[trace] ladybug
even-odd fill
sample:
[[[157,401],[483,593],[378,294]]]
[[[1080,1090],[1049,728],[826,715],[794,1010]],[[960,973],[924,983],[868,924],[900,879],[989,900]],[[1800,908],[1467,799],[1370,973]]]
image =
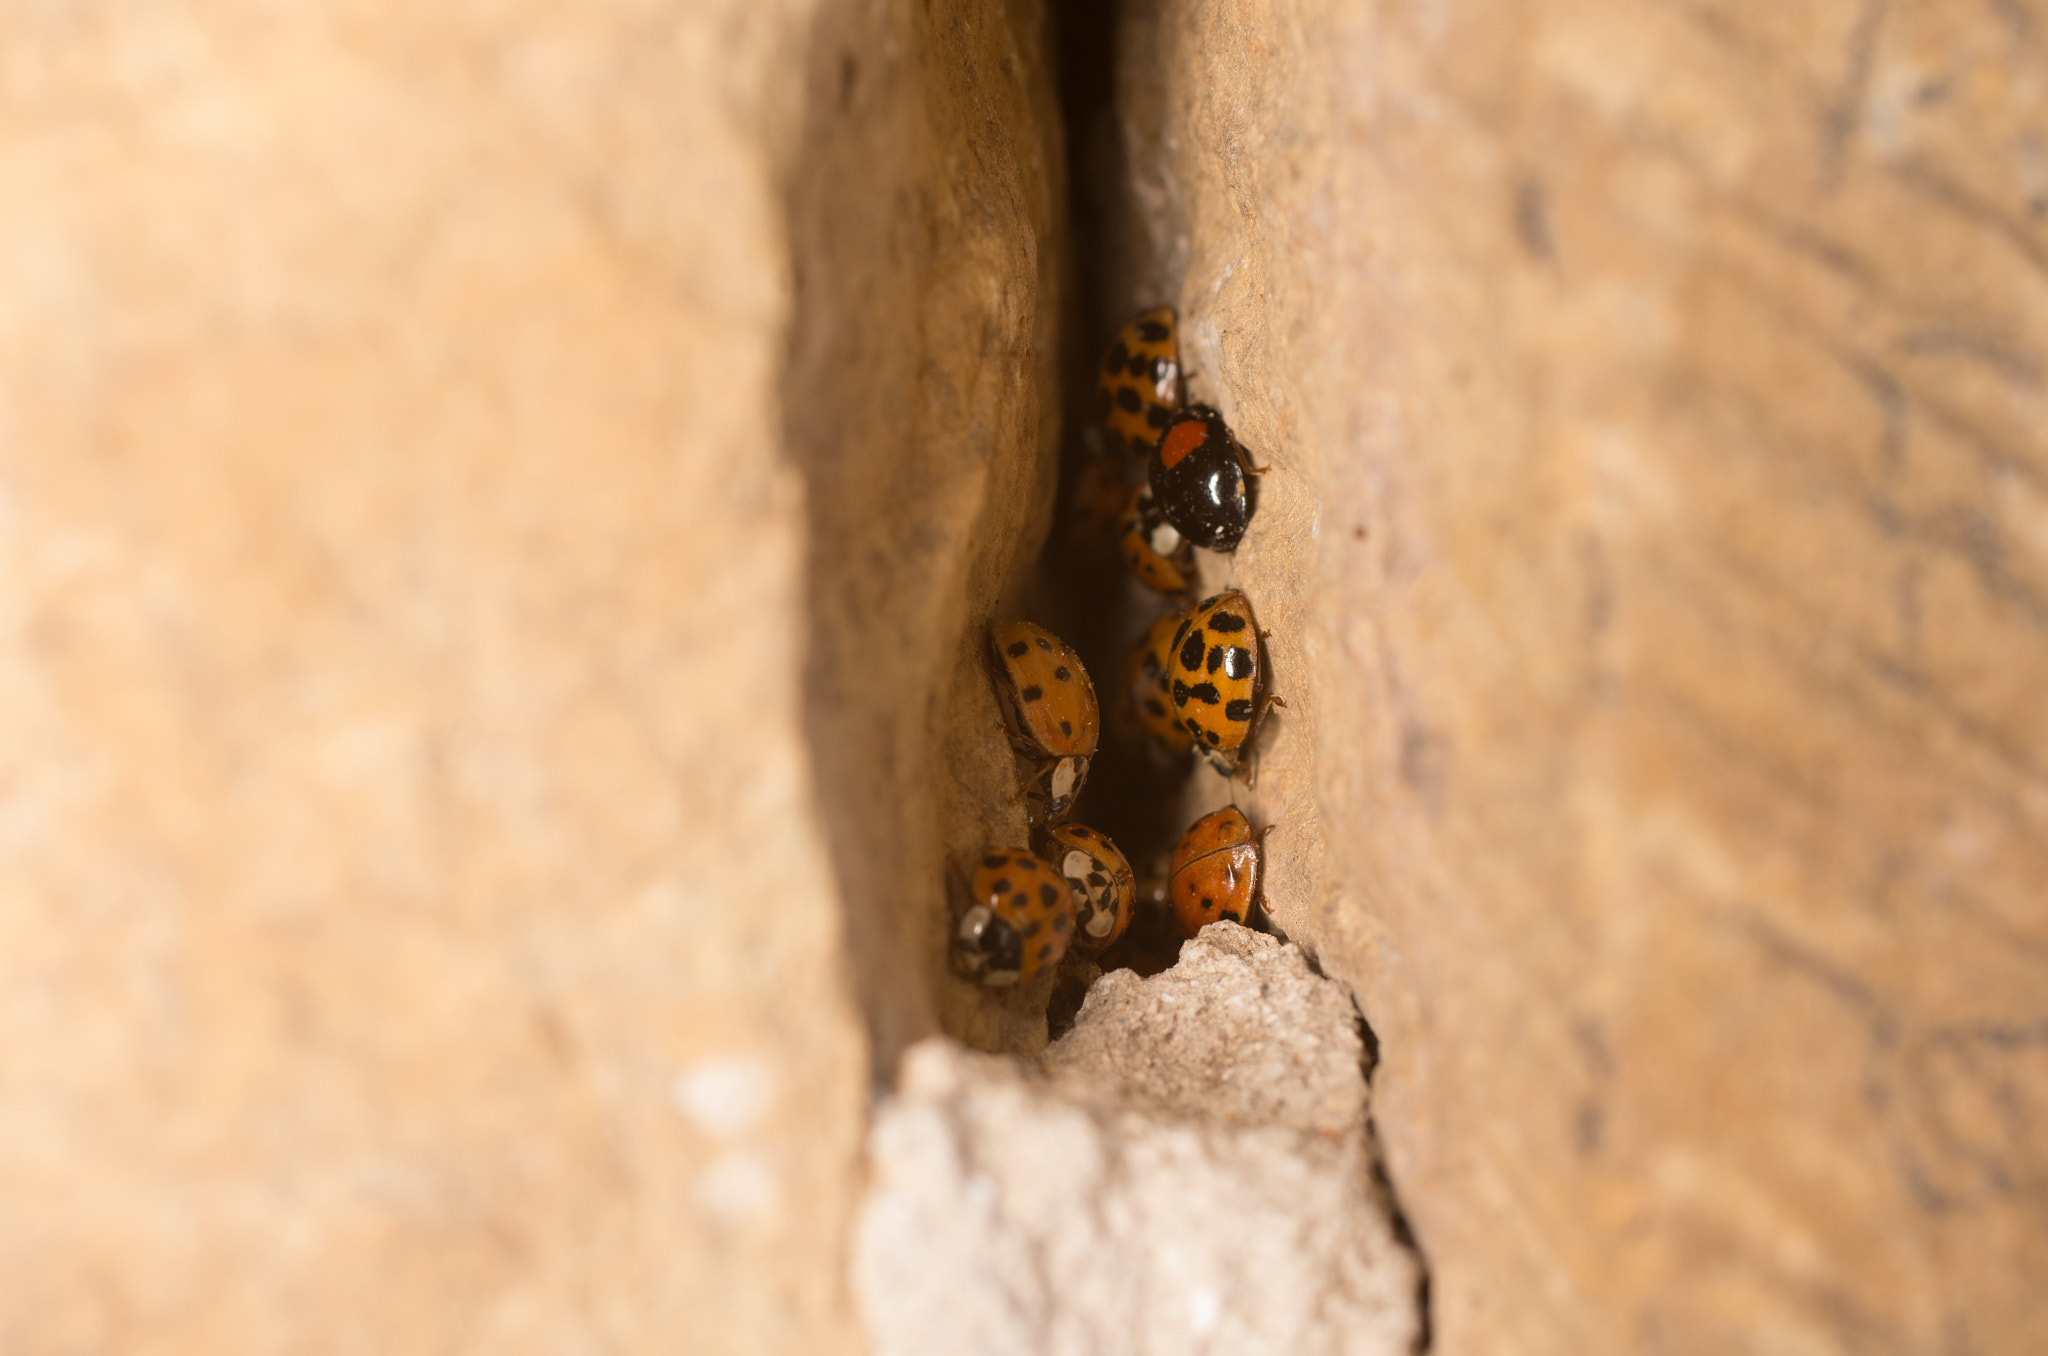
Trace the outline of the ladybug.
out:
[[[1150,456],[1149,485],[1169,521],[1196,545],[1223,552],[1235,551],[1256,506],[1256,484],[1246,478],[1263,473],[1214,409],[1198,403],[1178,413],[1168,422]]]
[[[1133,652],[1127,666],[1126,686],[1138,722],[1157,761],[1170,764],[1181,760],[1192,748],[1192,737],[1173,709],[1168,667],[1173,653],[1172,643],[1184,614],[1170,614],[1155,620],[1142,643]]]
[[[1090,760],[1097,747],[1100,723],[1097,699],[1091,681],[1075,652],[1052,633],[1026,621],[993,628],[991,642],[1013,729],[1013,740],[1029,755],[1047,761],[1046,817],[1056,819],[1066,815],[1085,781]]]
[[[1069,504],[1068,529],[1070,540],[1083,549],[1098,549],[1115,539],[1123,529],[1120,519],[1130,496],[1123,464],[1108,456],[1084,462],[1075,475]]]
[[[1248,600],[1238,590],[1229,590],[1197,605],[1183,616],[1169,642],[1166,676],[1172,708],[1197,749],[1224,776],[1234,775],[1250,737],[1269,706],[1285,704],[1264,690],[1259,662],[1260,638]]]
[[[1024,849],[991,848],[981,857],[968,882],[949,946],[949,963],[955,974],[994,988],[1015,985],[1056,964],[1069,944],[1075,920],[1073,894],[1065,878],[1039,857]]]
[[[1204,926],[1221,920],[1242,923],[1250,918],[1258,893],[1263,832],[1255,834],[1244,814],[1234,807],[1227,807],[1198,819],[1182,836],[1173,854],[1168,891],[1174,913],[1189,936],[1197,935]]]
[[[1175,310],[1163,304],[1134,316],[1108,348],[1099,375],[1101,416],[1113,440],[1137,457],[1146,456],[1184,400],[1184,388],[1178,353]]]
[[[1118,522],[1120,551],[1133,576],[1165,595],[1186,593],[1196,577],[1193,548],[1159,508],[1149,484],[1140,484],[1132,490]]]
[[[1123,854],[1106,835],[1085,826],[1070,823],[1057,826],[1048,832],[1043,854],[1070,887],[1075,907],[1075,925],[1071,947],[1078,955],[1091,956],[1098,954],[1121,937],[1133,917],[1136,889],[1133,871]]]

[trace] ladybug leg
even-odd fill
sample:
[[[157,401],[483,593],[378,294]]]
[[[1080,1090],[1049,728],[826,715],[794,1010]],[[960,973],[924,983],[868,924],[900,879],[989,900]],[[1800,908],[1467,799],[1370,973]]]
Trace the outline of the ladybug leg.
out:
[[[1241,467],[1246,473],[1258,475],[1267,473],[1271,467],[1254,465],[1250,451],[1232,439],[1232,448]]]

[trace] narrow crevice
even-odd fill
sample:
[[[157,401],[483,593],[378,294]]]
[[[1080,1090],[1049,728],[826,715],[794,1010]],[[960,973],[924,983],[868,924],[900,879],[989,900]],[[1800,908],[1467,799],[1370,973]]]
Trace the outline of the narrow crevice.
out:
[[[1135,207],[1130,168],[1118,129],[1117,86],[1125,5],[1119,1],[1054,0],[1051,16],[1068,165],[1072,292],[1064,334],[1064,437],[1059,511],[1041,574],[1041,602],[1052,625],[1080,651],[1108,705],[1133,642],[1161,607],[1159,600],[1129,579],[1113,548],[1077,539],[1070,529],[1080,470],[1096,457],[1119,455],[1090,441],[1096,418],[1096,363],[1109,337],[1128,316],[1126,310],[1172,298],[1130,296],[1130,280],[1117,275],[1138,254],[1138,242],[1129,239]],[[1182,827],[1187,777],[1157,768],[1128,742],[1106,737],[1079,808],[1081,817],[1117,842],[1140,872],[1171,849]],[[1369,1107],[1366,1132],[1373,1196],[1384,1210],[1394,1239],[1412,1257],[1416,1275],[1414,1352],[1431,1351],[1434,1333],[1430,1266],[1390,1174],[1371,1098],[1381,1055],[1379,1038],[1353,1000]],[[1125,966],[1147,975],[1175,962],[1180,938],[1173,919],[1140,913],[1132,940],[1103,958],[1104,969]],[[1057,1016],[1070,1022],[1081,997],[1077,987]],[[1313,972],[1328,979],[1310,946],[1303,954]]]
[[[1434,1335],[1430,1264],[1417,1237],[1389,1172],[1385,1147],[1378,1128],[1374,1080],[1380,1060],[1379,1038],[1353,999],[1363,1050],[1361,1073],[1368,1089],[1366,1135],[1374,1190],[1387,1213],[1394,1240],[1412,1256],[1417,1274],[1415,1298],[1418,1328],[1412,1350],[1419,1355],[1432,1349]],[[1320,967],[1311,956],[1311,967],[1321,974]]]

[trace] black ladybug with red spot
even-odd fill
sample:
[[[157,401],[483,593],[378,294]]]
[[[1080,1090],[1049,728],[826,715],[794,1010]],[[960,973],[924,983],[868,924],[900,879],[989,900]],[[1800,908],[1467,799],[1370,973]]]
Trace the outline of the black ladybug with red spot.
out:
[[[1218,412],[1206,405],[1193,404],[1178,412],[1163,430],[1149,460],[1149,478],[1153,496],[1170,523],[1194,544],[1224,553],[1236,550],[1256,506],[1257,481],[1252,478],[1263,472],[1236,439]]]

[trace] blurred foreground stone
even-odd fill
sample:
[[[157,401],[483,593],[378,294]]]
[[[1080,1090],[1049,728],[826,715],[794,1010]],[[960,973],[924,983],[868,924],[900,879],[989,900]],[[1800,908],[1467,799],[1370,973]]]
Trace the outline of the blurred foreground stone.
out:
[[[1226,922],[1186,945],[1178,966],[1147,981],[1120,970],[1095,983],[1072,1031],[1046,1051],[1044,1077],[1007,1058],[974,1055],[943,1039],[919,1044],[905,1057],[899,1092],[878,1111],[869,1146],[875,1180],[857,1228],[857,1285],[879,1356],[945,1351],[982,1356],[1044,1356],[1197,1353],[1406,1356],[1417,1331],[1415,1260],[1394,1238],[1387,1203],[1373,1181],[1363,1049],[1355,1009],[1340,987],[1313,974],[1298,949]]]

